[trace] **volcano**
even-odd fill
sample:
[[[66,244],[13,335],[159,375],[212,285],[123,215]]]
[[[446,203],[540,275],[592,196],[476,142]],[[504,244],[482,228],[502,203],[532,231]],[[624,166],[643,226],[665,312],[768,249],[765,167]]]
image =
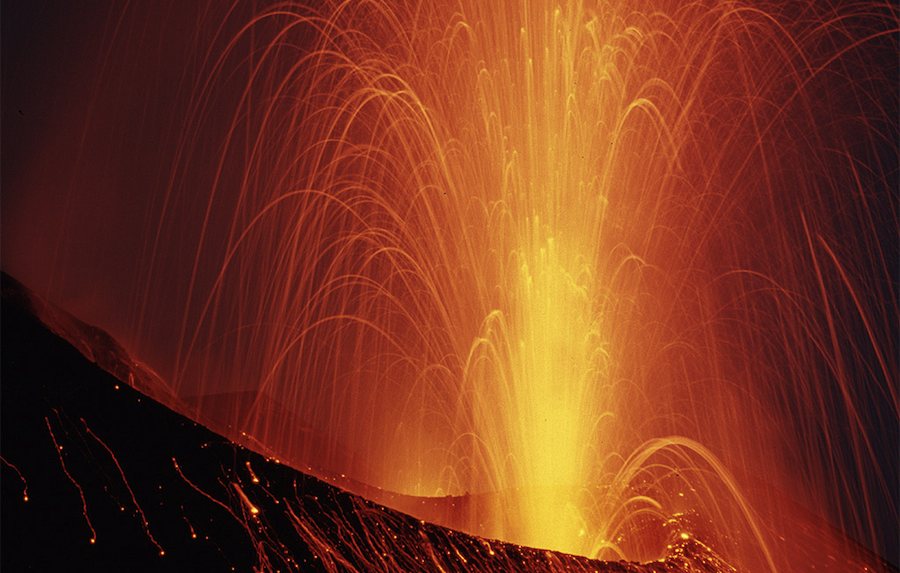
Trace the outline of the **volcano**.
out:
[[[515,571],[716,572],[734,570],[701,543],[692,539],[674,539],[669,558],[649,564],[604,562],[481,538],[438,526],[373,502],[234,443],[170,409],[135,388],[152,373],[141,369],[111,336],[40,300],[5,273],[2,288],[2,566],[5,571],[91,570],[165,571],[182,570],[225,571]],[[59,336],[73,337],[74,345]]]
[[[231,571],[494,571],[717,572],[736,571],[707,546],[674,530],[666,559],[646,564],[601,561],[483,538],[431,523],[366,498],[388,501],[402,508],[419,507],[419,514],[436,515],[471,501],[464,497],[418,498],[389,493],[350,480],[322,480],[227,439],[157,401],[167,399],[153,373],[135,361],[109,334],[44,301],[4,272],[2,279],[2,531],[2,567],[9,571],[84,570],[172,571],[176,570]],[[839,560],[821,555],[823,566],[897,570],[858,547],[855,556]],[[343,487],[367,492],[367,498],[350,492],[328,481],[339,481]],[[821,538],[821,531],[811,530],[809,538]],[[804,558],[812,568],[816,562],[812,555]]]

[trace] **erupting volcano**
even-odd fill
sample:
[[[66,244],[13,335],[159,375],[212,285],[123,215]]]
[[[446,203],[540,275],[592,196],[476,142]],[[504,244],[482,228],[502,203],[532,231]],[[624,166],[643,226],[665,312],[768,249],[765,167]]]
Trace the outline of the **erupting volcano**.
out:
[[[57,2],[3,5],[3,268],[50,302],[28,303],[39,319],[120,380],[233,442],[369,499],[336,496],[284,518],[306,550],[270,533],[258,544],[315,556],[272,562],[261,549],[256,569],[517,568],[540,553],[508,548],[509,562],[489,561],[475,538],[582,556],[565,563],[549,552],[547,567],[596,567],[599,561],[657,562],[652,570],[769,571],[856,567],[891,571],[898,556],[898,175],[898,10],[892,3],[623,0],[328,0],[321,2],[146,2],[77,8]],[[93,444],[89,427],[35,411],[36,433],[48,431],[78,508],[90,506],[56,439],[64,427]],[[227,489],[239,533],[260,540],[251,472]],[[421,538],[466,563],[412,558],[405,540]],[[276,471],[266,512],[291,511],[289,479]],[[4,480],[29,479],[4,435]],[[54,304],[112,334],[101,336]],[[358,557],[368,552],[398,557],[377,562]],[[6,497],[3,530],[15,527]],[[701,546],[709,557],[679,557]],[[20,406],[3,398],[4,415]],[[178,439],[207,440],[192,430]]]

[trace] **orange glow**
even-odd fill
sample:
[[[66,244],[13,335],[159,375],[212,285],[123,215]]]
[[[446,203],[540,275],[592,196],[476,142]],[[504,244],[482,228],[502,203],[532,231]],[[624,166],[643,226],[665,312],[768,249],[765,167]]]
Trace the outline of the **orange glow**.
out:
[[[27,503],[29,500],[27,482],[24,476],[17,466],[13,464],[1,456],[0,457],[0,462],[11,468],[16,474],[19,479],[23,485],[23,502]]]
[[[53,430],[48,417],[44,418],[52,442],[58,455],[61,467],[68,480],[78,491],[82,506],[82,512],[87,526],[91,533],[89,540],[91,544],[96,544],[96,532],[88,514],[88,509],[87,504],[82,487],[74,478],[69,471],[65,463],[63,452],[63,448],[59,443]]]
[[[259,478],[257,476],[253,470],[249,461],[246,464],[247,469],[251,477],[251,481],[255,484],[259,484],[260,482]]]
[[[421,516],[482,536],[605,559],[654,560],[666,556],[677,539],[707,544],[730,562],[749,570],[792,570],[791,531],[807,520],[828,522],[875,551],[885,552],[884,522],[896,521],[896,462],[881,457],[897,435],[896,154],[896,8],[889,3],[523,0],[408,2],[334,0],[319,8],[287,2],[260,9],[236,8],[213,23],[200,15],[176,109],[163,117],[175,126],[156,155],[132,161],[153,163],[151,183],[128,181],[149,199],[126,199],[85,175],[72,196],[101,212],[140,248],[120,268],[97,273],[125,302],[85,306],[160,373],[153,396],[240,443],[351,489],[459,500]],[[96,276],[42,270],[57,291],[84,290]],[[130,76],[113,61],[97,81],[98,93]],[[232,484],[245,510],[259,513],[239,483]],[[110,148],[111,164],[126,152]]]
[[[84,427],[86,433],[99,443],[113,461],[126,488],[131,498],[133,504],[139,516],[144,531],[151,543],[156,547],[162,557],[165,553],[162,547],[150,531],[148,520],[134,493],[116,456],[103,440],[92,431],[83,418],[80,420]],[[124,511],[125,507],[120,507],[120,511]],[[118,390],[117,385],[114,389]]]

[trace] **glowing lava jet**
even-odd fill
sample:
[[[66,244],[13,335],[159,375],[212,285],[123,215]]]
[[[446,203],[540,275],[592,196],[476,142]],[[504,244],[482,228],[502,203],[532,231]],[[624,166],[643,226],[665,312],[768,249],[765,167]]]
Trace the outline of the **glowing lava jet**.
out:
[[[613,1],[389,2],[330,2],[318,9],[291,3],[203,10],[180,17],[198,31],[181,43],[191,49],[176,111],[155,111],[177,126],[170,148],[143,160],[170,169],[162,193],[147,185],[140,256],[127,266],[87,274],[61,271],[53,278],[59,293],[90,280],[125,286],[135,318],[125,321],[109,307],[85,305],[84,315],[113,329],[161,373],[171,406],[299,467],[410,496],[458,496],[459,506],[429,514],[441,523],[486,536],[607,559],[657,560],[679,534],[701,538],[731,561],[754,570],[792,567],[795,524],[825,518],[876,551],[887,552],[886,515],[896,519],[896,461],[883,459],[897,435],[895,262],[896,258],[896,8],[886,3]],[[103,202],[106,214],[117,210],[114,185],[87,187],[92,167],[86,158],[73,192],[76,205]],[[125,49],[97,78],[98,89],[136,74]],[[21,229],[10,251],[30,254]],[[149,9],[126,10],[127,23]],[[839,552],[837,536],[821,542]]]

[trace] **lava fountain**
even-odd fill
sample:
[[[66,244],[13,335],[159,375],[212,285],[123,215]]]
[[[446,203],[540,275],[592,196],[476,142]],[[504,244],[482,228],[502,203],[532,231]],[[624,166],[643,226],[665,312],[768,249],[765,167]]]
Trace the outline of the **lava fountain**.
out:
[[[59,300],[98,282],[122,293],[103,303],[67,302],[112,330],[162,374],[173,406],[296,465],[414,496],[468,495],[466,509],[443,517],[447,524],[482,535],[607,559],[659,559],[675,535],[695,536],[750,570],[791,567],[784,537],[806,513],[826,519],[882,555],[896,549],[896,457],[898,402],[896,352],[897,12],[890,3],[589,1],[392,3],[372,0],[300,4],[206,6],[174,18],[192,32],[174,41],[185,56],[178,79],[142,80],[179,106],[120,112],[121,125],[159,121],[164,127],[143,127],[166,145],[130,152],[104,140],[96,109],[120,101],[111,87],[143,75],[140,56],[163,27],[140,6],[114,11],[84,129],[88,158],[74,160],[63,227],[49,257],[26,227],[50,201],[44,196],[4,209],[4,259]],[[128,264],[103,267],[77,218],[81,204],[120,221],[132,250]],[[136,195],[122,199],[120,178],[100,176],[99,162],[138,165],[153,175],[133,184]],[[157,46],[149,52],[168,62],[175,50]],[[23,170],[33,187],[42,175]]]

